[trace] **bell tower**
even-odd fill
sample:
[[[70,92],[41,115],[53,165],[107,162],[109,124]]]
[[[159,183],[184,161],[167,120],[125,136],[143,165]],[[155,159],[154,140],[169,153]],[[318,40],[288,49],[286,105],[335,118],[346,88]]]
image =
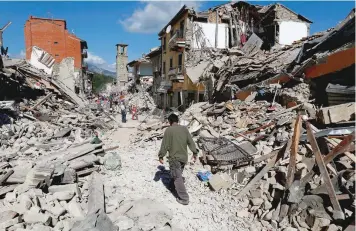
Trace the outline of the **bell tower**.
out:
[[[126,67],[128,62],[127,49],[128,45],[126,44],[116,44],[117,49],[116,64],[116,72],[117,82],[121,85],[119,86],[124,86],[127,84],[128,80],[128,74],[127,67]]]

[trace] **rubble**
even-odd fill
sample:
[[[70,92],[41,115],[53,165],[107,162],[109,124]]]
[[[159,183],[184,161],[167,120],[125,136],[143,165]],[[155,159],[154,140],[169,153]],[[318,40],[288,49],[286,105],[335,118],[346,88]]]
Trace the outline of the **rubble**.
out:
[[[60,82],[24,61],[6,59],[0,73],[0,81],[6,88],[0,95],[0,171],[0,211],[0,229],[11,230],[176,230],[180,227],[184,230],[334,230],[351,228],[354,219],[355,151],[354,102],[348,97],[336,101],[335,94],[352,95],[348,86],[337,86],[328,79],[319,82],[311,79],[320,76],[311,70],[307,73],[302,72],[338,51],[348,50],[355,40],[333,43],[344,30],[350,31],[351,20],[345,20],[342,24],[330,31],[307,38],[291,45],[266,51],[261,51],[262,41],[255,33],[245,42],[243,47],[220,51],[210,50],[211,54],[209,62],[204,61],[188,70],[189,75],[199,75],[202,82],[214,76],[214,101],[196,103],[181,112],[176,108],[172,109],[173,113],[180,113],[180,124],[186,126],[201,150],[199,164],[186,164],[186,185],[191,196],[190,206],[179,207],[172,196],[167,196],[166,182],[169,171],[162,166],[157,171],[156,156],[160,140],[169,125],[164,121],[168,113],[157,109],[151,96],[144,86],[131,86],[124,100],[129,109],[134,105],[138,107],[142,116],[136,130],[131,134],[116,120],[115,115],[100,109],[80,97]],[[320,103],[319,86],[328,93],[330,104]],[[113,140],[112,132],[117,132],[131,143],[122,145],[121,140]],[[101,139],[93,141],[93,131],[99,132]],[[163,183],[152,182],[152,175]],[[335,92],[338,87],[344,91]]]

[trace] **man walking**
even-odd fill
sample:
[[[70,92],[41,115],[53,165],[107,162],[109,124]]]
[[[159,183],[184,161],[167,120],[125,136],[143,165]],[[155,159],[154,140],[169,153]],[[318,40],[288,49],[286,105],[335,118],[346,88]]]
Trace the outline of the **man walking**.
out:
[[[120,109],[121,108],[122,123],[126,123],[126,108],[124,104],[125,103],[121,103]]]
[[[168,150],[169,154],[169,161],[170,169],[174,186],[177,193],[177,202],[184,205],[189,205],[189,196],[187,192],[185,187],[184,182],[182,175],[184,167],[188,160],[187,145],[193,153],[192,159],[195,163],[198,153],[198,150],[187,128],[178,124],[178,116],[172,113],[168,118],[170,125],[166,130],[164,134],[160,150],[158,155],[160,163],[163,164],[163,158],[166,154]]]

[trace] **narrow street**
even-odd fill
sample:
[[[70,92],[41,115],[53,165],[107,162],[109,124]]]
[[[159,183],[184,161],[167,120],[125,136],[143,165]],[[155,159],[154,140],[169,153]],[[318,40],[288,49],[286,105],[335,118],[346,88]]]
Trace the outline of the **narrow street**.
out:
[[[105,181],[104,185],[106,198],[107,196],[118,202],[122,201],[120,207],[129,200],[138,201],[142,199],[148,199],[154,201],[158,208],[162,208],[167,207],[172,217],[170,224],[176,230],[194,230],[205,231],[219,230],[223,231],[234,230],[249,230],[248,221],[235,215],[242,209],[243,204],[248,205],[248,200],[239,202],[234,200],[232,196],[227,192],[217,192],[211,191],[208,186],[200,182],[196,175],[203,166],[198,162],[194,164],[189,163],[185,169],[184,174],[187,190],[190,196],[190,203],[187,207],[176,202],[174,195],[167,189],[163,183],[167,181],[170,176],[168,171],[164,171],[159,170],[160,165],[157,156],[161,141],[144,142],[141,146],[133,145],[130,142],[137,132],[137,127],[140,121],[134,121],[129,118],[127,123],[110,134],[105,139],[103,143],[123,145],[115,151],[120,155],[122,163],[122,168],[118,171],[101,171],[104,175]],[[120,208],[108,216],[114,220],[119,217]],[[158,217],[151,221],[156,225],[163,220]],[[168,163],[164,163],[164,167],[168,170]],[[112,204],[111,199],[106,204]],[[107,213],[112,212],[107,207]],[[118,116],[116,120],[121,120]],[[167,230],[165,229],[156,229],[159,230]],[[144,209],[150,209],[146,207]]]

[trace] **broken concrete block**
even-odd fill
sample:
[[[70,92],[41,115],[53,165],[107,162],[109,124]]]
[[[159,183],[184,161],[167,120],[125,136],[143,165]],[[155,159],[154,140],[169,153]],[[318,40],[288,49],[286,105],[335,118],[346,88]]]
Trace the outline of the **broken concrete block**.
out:
[[[270,223],[273,229],[276,230],[278,229],[278,225],[277,221],[273,220],[271,220],[271,223]]]
[[[75,198],[74,198],[68,203],[67,207],[68,213],[73,217],[83,218],[85,215],[82,208],[81,208],[80,204],[78,204],[75,200]]]
[[[263,196],[263,192],[262,189],[251,189],[250,192],[250,196],[253,198],[261,198]]]
[[[50,186],[51,182],[51,177],[54,171],[54,169],[53,167],[43,166],[36,166],[35,168],[31,169],[26,176],[25,182],[24,183],[29,186],[37,187],[39,184],[44,182],[47,186]]]
[[[41,213],[36,210],[32,208],[29,211],[25,212],[25,214],[23,216],[24,221],[29,224],[40,223],[45,225],[49,225],[51,222],[52,217],[46,214]]]
[[[87,216],[84,220],[76,222],[75,223],[72,228],[71,231],[95,231],[93,230],[102,231],[117,231],[118,229],[112,222],[108,216],[102,211],[97,212],[99,213],[93,213]]]
[[[252,205],[254,206],[258,206],[263,205],[261,204],[265,201],[261,198],[253,198],[251,201]]]
[[[282,230],[284,231],[298,231],[298,229],[292,227],[288,227],[284,229]]]
[[[26,195],[20,195],[19,199],[19,203],[15,203],[13,206],[13,210],[20,214],[23,214],[31,208],[33,204],[29,196],[25,194]]]
[[[217,191],[221,189],[226,189],[230,187],[233,183],[231,176],[226,173],[221,173],[223,174],[216,174],[212,176],[209,180],[209,184],[214,191]]]
[[[99,210],[101,210],[105,212],[104,191],[104,187],[103,183],[104,183],[102,176],[98,173],[94,171],[91,175],[90,187],[89,188],[88,207],[88,214],[95,213]]]
[[[61,192],[71,192],[75,194],[79,191],[79,189],[77,185],[78,184],[69,184],[65,185],[53,185],[48,188],[48,192],[50,193]]]
[[[312,227],[312,231],[316,231],[324,229],[322,228],[324,227],[328,227],[330,224],[330,220],[325,218],[319,218],[319,217],[314,219],[314,223]]]
[[[69,167],[65,169],[63,174],[63,178],[61,180],[61,184],[71,184],[76,182],[77,180],[77,175],[75,170],[71,168],[69,168]]]
[[[333,224],[329,225],[329,226],[326,231],[338,231],[342,230],[342,227],[338,226],[334,225],[336,224]]]
[[[43,206],[43,209],[47,211],[53,215],[58,218],[61,215],[65,213],[66,209],[65,209],[58,203],[59,202],[55,200],[52,204],[48,204],[45,206]]]
[[[12,203],[16,202],[16,199],[17,197],[15,192],[10,192],[6,194],[5,199],[7,202]]]
[[[267,213],[263,218],[263,220],[268,221],[270,221],[272,217],[272,215],[274,211],[274,209],[268,212]]]
[[[264,211],[265,210],[270,210],[272,208],[272,204],[267,200],[265,200],[263,204]]]
[[[6,210],[8,211],[4,211],[0,213],[0,224],[1,224],[10,220],[14,218],[18,215],[18,213],[10,210]]]
[[[75,194],[74,192],[68,191],[63,191],[61,192],[57,192],[53,193],[53,198],[58,200],[61,201],[67,201],[72,199]]]
[[[119,230],[127,230],[131,229],[134,225],[134,220],[132,220],[132,219],[125,216],[121,216],[117,217],[115,221],[113,221],[115,225],[119,227]]]
[[[324,124],[328,124],[341,122],[350,121],[355,119],[355,110],[356,102],[351,102],[353,103],[347,103],[333,106],[327,107],[322,108],[317,111],[317,120],[322,123]]]
[[[7,220],[7,221],[1,223],[0,226],[0,230],[8,230],[6,229],[12,226],[21,222],[21,218],[19,217],[15,217],[15,218]]]
[[[243,217],[248,218],[250,213],[249,212],[247,208],[246,208],[239,210],[236,214],[237,216],[243,218]]]
[[[25,228],[24,223],[19,223],[15,224],[7,229],[7,231],[20,231],[25,230],[24,228],[24,226]]]
[[[48,226],[46,226],[42,224],[35,224],[32,228],[31,230],[34,231],[52,231],[52,228]]]
[[[244,170],[247,174],[252,175],[256,173],[256,168],[253,166],[247,166]]]

